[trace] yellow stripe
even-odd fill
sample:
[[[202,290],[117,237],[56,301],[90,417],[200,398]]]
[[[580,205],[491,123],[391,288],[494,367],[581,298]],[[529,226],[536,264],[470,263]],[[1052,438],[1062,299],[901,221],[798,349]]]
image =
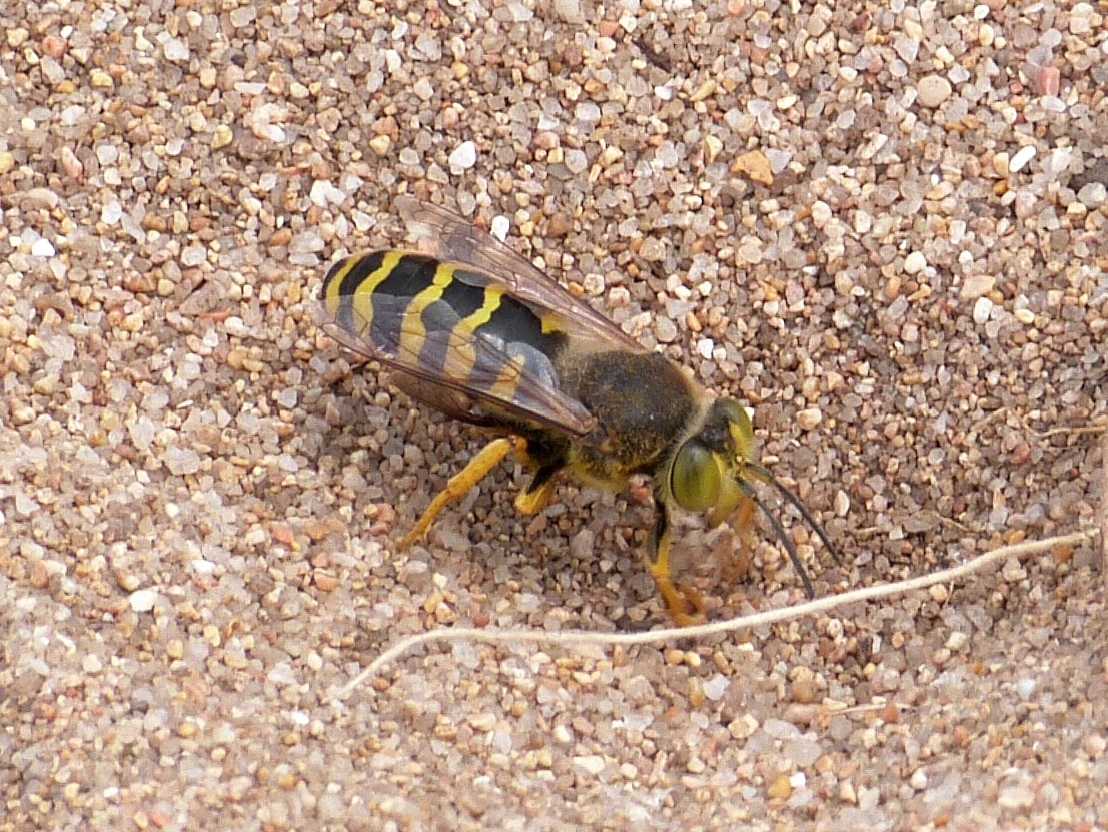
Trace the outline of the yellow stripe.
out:
[[[505,365],[499,373],[496,381],[488,392],[495,397],[509,402],[514,400],[514,396],[523,370],[524,362],[522,358],[514,358],[508,359],[505,355]]]
[[[472,335],[481,326],[487,323],[499,306],[505,290],[497,286],[489,286],[485,288],[483,304],[479,309],[460,321],[454,328],[454,332]]]
[[[356,316],[356,320],[360,321],[363,328],[356,334],[367,337],[373,317],[372,294],[381,283],[390,275],[405,254],[400,251],[390,251],[385,256],[380,267],[374,271],[357,286],[350,301]]]
[[[561,332],[566,329],[560,317],[556,314],[552,312],[548,312],[540,317],[541,325],[541,333],[545,335],[555,332]]]
[[[341,302],[340,288],[345,278],[361,259],[363,255],[355,255],[347,258],[338,272],[333,275],[327,287],[326,304],[328,311],[333,315],[337,315]]]
[[[422,319],[422,314],[426,308],[441,297],[445,288],[453,281],[454,266],[440,263],[437,267],[431,285],[418,293],[413,297],[404,313],[404,317],[401,328],[400,345],[400,353],[418,357],[427,334]]]
[[[496,286],[487,286],[484,291],[482,306],[478,309],[458,322],[453,328],[450,335],[449,351],[457,356],[457,366],[451,368],[451,375],[463,381],[467,379],[476,361],[476,352],[473,345],[473,337],[478,328],[488,322],[499,306],[505,290]],[[448,356],[447,363],[452,363]]]

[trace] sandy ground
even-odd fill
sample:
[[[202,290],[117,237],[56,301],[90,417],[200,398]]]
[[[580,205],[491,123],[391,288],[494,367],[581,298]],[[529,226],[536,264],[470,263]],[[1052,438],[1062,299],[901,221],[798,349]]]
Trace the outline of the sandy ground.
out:
[[[417,651],[335,705],[326,697],[396,638],[441,625],[632,629],[665,623],[637,554],[650,519],[640,500],[565,488],[538,519],[516,517],[510,503],[523,474],[506,465],[409,554],[392,547],[427,497],[474,452],[478,440],[395,393],[316,330],[308,307],[327,263],[349,250],[404,241],[391,199],[409,191],[486,221],[507,218],[512,242],[639,337],[685,363],[707,384],[753,405],[766,462],[801,493],[846,555],[839,567],[794,518],[788,524],[822,594],[927,572],[1002,544],[1096,525],[1102,455],[1097,434],[1065,432],[1108,419],[1108,13],[1103,4],[950,0],[909,4],[659,0],[258,1],[0,3],[0,634],[0,830],[1105,829],[1108,825],[1108,617],[1097,543],[1062,549],[955,584],[728,638],[612,650],[461,645]],[[680,530],[685,575],[707,595],[715,619],[800,600],[800,583],[779,548],[764,541],[746,574],[729,576],[731,539],[687,521]]]

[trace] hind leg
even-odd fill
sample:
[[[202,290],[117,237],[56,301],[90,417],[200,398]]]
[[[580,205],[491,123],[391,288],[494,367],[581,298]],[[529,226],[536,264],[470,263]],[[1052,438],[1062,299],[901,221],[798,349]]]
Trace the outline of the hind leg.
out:
[[[485,446],[466,466],[462,471],[450,478],[446,486],[432,501],[413,528],[398,545],[401,550],[422,539],[443,509],[462,498],[483,479],[510,453],[521,448],[524,440],[514,437],[496,439]]]

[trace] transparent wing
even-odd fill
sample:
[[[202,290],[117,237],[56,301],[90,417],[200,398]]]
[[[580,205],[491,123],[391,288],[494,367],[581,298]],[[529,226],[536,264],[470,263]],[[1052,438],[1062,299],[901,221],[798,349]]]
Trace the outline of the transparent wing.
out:
[[[351,296],[342,296],[333,311],[321,302],[315,307],[326,332],[345,348],[370,360],[377,360],[397,372],[398,387],[452,417],[476,424],[488,424],[503,421],[505,414],[521,421],[583,436],[595,428],[595,419],[582,403],[560,390],[555,369],[544,354],[523,344],[509,343],[477,333],[460,336],[446,327],[412,329],[417,324],[403,314],[408,300],[397,298],[395,310],[378,301],[373,318],[399,321],[395,336],[370,327]]]
[[[484,272],[503,284],[509,292],[523,302],[549,310],[560,318],[568,332],[600,342],[607,342],[614,348],[638,352],[644,351],[644,347],[620,329],[615,323],[561,286],[512,248],[448,209],[407,196],[396,198],[395,205],[423,251],[442,260],[465,264],[480,272]]]

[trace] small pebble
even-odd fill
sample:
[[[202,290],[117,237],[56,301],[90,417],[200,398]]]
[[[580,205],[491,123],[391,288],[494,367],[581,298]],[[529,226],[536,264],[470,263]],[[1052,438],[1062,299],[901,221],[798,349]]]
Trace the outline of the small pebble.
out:
[[[1032,145],[1025,145],[1012,156],[1009,165],[1009,169],[1012,173],[1016,173],[1022,170],[1035,156],[1037,152],[1036,147]]]
[[[579,773],[590,777],[594,777],[598,775],[605,769],[606,765],[604,758],[598,755],[585,755],[581,756],[574,756],[573,761],[574,767]]]
[[[969,639],[968,635],[961,631],[956,630],[951,632],[945,644],[946,647],[953,652],[960,650],[965,646]]]
[[[1089,182],[1081,187],[1077,195],[1080,202],[1090,209],[1097,208],[1104,204],[1108,198],[1108,187],[1105,183],[1099,182]]]
[[[818,228],[824,227],[832,218],[832,212],[830,206],[826,203],[822,201],[817,201],[812,204],[811,212],[813,220]]]
[[[677,338],[678,332],[677,328],[673,321],[665,317],[659,317],[655,319],[655,328],[654,326],[655,335],[660,342],[665,343],[669,343],[673,341]]]
[[[739,156],[732,166],[732,172],[744,174],[753,181],[768,186],[773,184],[774,178],[771,164],[766,154],[759,150],[753,150]]]
[[[369,146],[379,158],[388,155],[391,145],[391,140],[389,136],[385,134],[381,134],[369,139]]]
[[[497,215],[490,221],[490,233],[497,239],[503,242],[507,237],[510,227],[510,222],[507,217],[501,215]]]
[[[997,799],[998,805],[1004,808],[1014,810],[1025,809],[1033,805],[1035,800],[1034,793],[1029,789],[1023,786],[1002,789]]]
[[[82,659],[82,667],[85,672],[91,674],[99,673],[103,668],[101,661],[95,654],[87,654]]]
[[[994,305],[993,301],[985,295],[978,298],[974,305],[973,312],[973,319],[978,324],[985,324],[990,318]]]
[[[55,255],[55,249],[52,243],[43,237],[34,242],[31,248],[32,255],[40,257],[51,257]]]
[[[129,604],[132,610],[137,613],[149,612],[154,606],[157,600],[158,595],[156,591],[148,589],[142,589],[131,593],[129,597]]]
[[[960,294],[963,299],[975,299],[992,291],[996,282],[995,277],[988,275],[971,275],[964,280]]]
[[[818,408],[807,408],[797,412],[796,417],[796,421],[800,428],[804,430],[813,430],[822,422],[823,416],[822,411]]]
[[[786,800],[793,794],[793,787],[789,777],[783,774],[773,779],[767,791],[768,798],[775,800]]]
[[[167,60],[181,62],[188,61],[190,54],[188,46],[182,41],[177,38],[168,38],[163,45],[164,54]]]
[[[473,167],[477,160],[476,146],[473,141],[464,141],[451,152],[448,159],[449,164],[452,170],[463,171]]]
[[[938,75],[928,75],[921,79],[918,85],[919,102],[925,107],[936,108],[942,105],[952,94],[952,87],[950,83],[945,77]]]
[[[224,124],[218,124],[214,130],[211,145],[213,149],[219,149],[227,146],[231,144],[233,140],[233,132],[231,128]]]
[[[904,261],[904,270],[907,274],[914,275],[924,270],[928,265],[925,255],[919,251],[912,251],[906,257]]]

